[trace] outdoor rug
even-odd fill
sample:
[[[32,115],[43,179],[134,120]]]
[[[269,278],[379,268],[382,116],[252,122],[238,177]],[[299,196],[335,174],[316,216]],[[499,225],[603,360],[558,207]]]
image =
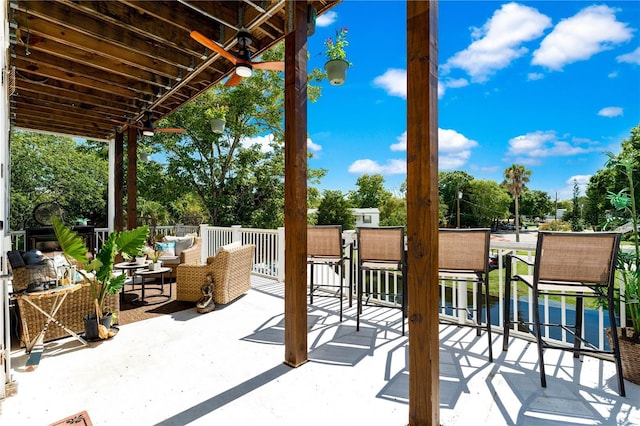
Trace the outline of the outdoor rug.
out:
[[[165,295],[160,295],[160,286],[150,283],[145,284],[145,301],[150,304],[142,305],[136,302],[141,296],[141,289],[139,284],[136,284],[134,289],[128,284],[125,286],[124,291],[121,295],[121,301],[120,312],[118,318],[118,324],[123,325],[163,315],[171,314],[180,311],[188,309],[195,309],[195,302],[175,301],[176,289],[174,283],[164,285],[164,291]],[[168,298],[169,290],[170,285],[172,297]]]

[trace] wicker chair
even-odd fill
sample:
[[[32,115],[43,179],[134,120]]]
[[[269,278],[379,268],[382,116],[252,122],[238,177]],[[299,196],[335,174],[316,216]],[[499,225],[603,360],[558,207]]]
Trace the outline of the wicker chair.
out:
[[[620,239],[620,233],[595,232],[585,233],[539,232],[534,263],[514,255],[507,255],[505,273],[505,280],[503,350],[507,351],[510,329],[515,324],[532,333],[537,340],[539,369],[542,388],[546,386],[544,355],[544,349],[556,349],[573,352],[574,358],[578,358],[582,354],[612,354],[616,365],[619,391],[621,396],[625,396],[625,391],[615,315],[614,283],[616,262]],[[611,330],[612,344],[610,350],[599,348],[596,343],[587,341],[583,329],[583,301],[585,297],[596,298],[601,306],[608,311],[609,325]],[[563,320],[559,323],[554,323],[550,317],[540,318],[539,297],[550,295],[575,297],[576,305],[574,322],[570,325]],[[518,318],[512,318],[511,303],[516,303],[517,295],[511,300],[512,283],[525,283],[533,292],[533,322],[526,322]],[[542,335],[542,330],[552,328],[562,330],[571,336],[574,342],[572,346],[555,343]],[[514,267],[517,260],[533,267],[533,275],[518,274]]]
[[[185,264],[192,264],[194,265],[200,262],[202,245],[200,237],[195,237],[193,244],[190,248],[181,251],[180,255],[174,256],[164,256],[160,258],[163,266],[171,268],[172,270],[169,276],[170,279],[177,278],[177,266]]]
[[[212,272],[214,285],[214,304],[227,304],[244,294],[251,288],[251,274],[255,249],[255,245],[250,244],[228,249],[221,248],[215,256],[208,257],[206,265],[192,265],[182,264],[177,267],[176,290],[176,300],[182,301],[197,302],[202,296],[201,287],[206,281],[207,274]]]

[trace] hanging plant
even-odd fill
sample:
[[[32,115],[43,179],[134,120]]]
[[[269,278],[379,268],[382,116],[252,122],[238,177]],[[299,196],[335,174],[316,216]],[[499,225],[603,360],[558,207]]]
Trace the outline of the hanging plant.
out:
[[[229,106],[215,106],[217,107],[208,108],[205,112],[206,117],[210,120],[212,131],[220,134],[224,132],[226,121],[226,116],[229,110]]]
[[[325,64],[325,68],[330,84],[338,86],[343,84],[346,79],[346,69],[352,65],[347,59],[346,48],[349,44],[348,40],[346,38],[348,31],[348,27],[344,27],[336,31],[336,35],[335,39],[329,37],[324,43],[326,49],[325,54],[329,60]]]

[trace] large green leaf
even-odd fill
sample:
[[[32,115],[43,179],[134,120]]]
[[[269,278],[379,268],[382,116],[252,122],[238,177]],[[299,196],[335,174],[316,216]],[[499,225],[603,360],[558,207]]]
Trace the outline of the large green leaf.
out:
[[[65,226],[59,218],[53,216],[52,221],[53,229],[59,244],[67,260],[71,258],[82,264],[87,263],[87,254],[89,250],[84,242],[83,238],[76,232]]]

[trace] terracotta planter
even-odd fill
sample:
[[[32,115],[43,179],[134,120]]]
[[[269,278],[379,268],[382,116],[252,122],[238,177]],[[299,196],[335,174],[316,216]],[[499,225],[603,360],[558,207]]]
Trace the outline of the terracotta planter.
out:
[[[224,120],[216,118],[212,118],[210,121],[212,131],[215,133],[222,134],[224,131],[226,122]]]
[[[347,61],[340,59],[335,59],[329,61],[325,63],[325,68],[327,75],[329,81],[331,85],[338,86],[344,84],[346,77],[346,71],[349,65]]]
[[[622,338],[622,329],[618,329],[618,339],[620,347],[620,353],[622,366],[623,376],[624,379],[636,384],[640,384],[640,344],[627,340]],[[612,346],[611,330],[607,327],[606,332],[610,346]],[[626,334],[630,339],[633,332],[631,328],[625,328]]]

